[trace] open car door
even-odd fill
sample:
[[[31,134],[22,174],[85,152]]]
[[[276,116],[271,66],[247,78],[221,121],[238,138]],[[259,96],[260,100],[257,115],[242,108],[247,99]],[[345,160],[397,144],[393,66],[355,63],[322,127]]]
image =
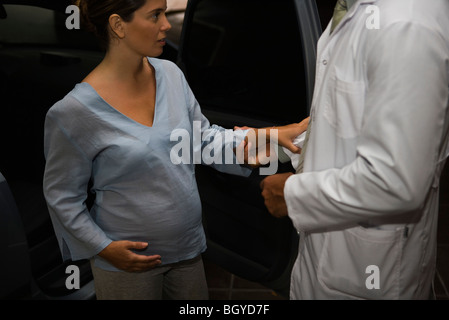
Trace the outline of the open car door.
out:
[[[236,126],[268,127],[301,121],[309,115],[313,89],[316,55],[316,45],[322,29],[315,1],[297,0],[272,1],[268,0],[190,0],[186,11],[177,64],[182,68],[203,112],[212,123],[228,128]],[[290,271],[297,252],[298,236],[289,219],[277,219],[271,216],[265,207],[259,186],[263,178],[257,169],[247,178],[221,173],[204,165],[198,165],[196,174],[203,206],[205,228],[208,240],[207,258],[242,278],[261,283],[288,296]],[[291,165],[278,163],[278,172],[294,171]]]

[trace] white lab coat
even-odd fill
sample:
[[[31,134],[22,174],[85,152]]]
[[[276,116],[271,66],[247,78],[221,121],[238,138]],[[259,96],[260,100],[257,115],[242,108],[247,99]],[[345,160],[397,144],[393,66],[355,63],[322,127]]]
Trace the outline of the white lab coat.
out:
[[[363,0],[356,2],[331,36],[328,27],[319,41],[318,48],[315,91],[312,107],[312,130],[305,158],[304,173],[291,176],[287,181],[284,189],[289,215],[300,236],[299,254],[292,272],[291,299],[428,299],[435,271],[439,178],[448,153],[449,106],[449,0]],[[379,9],[380,29],[368,29],[365,21],[373,22],[373,11]]]

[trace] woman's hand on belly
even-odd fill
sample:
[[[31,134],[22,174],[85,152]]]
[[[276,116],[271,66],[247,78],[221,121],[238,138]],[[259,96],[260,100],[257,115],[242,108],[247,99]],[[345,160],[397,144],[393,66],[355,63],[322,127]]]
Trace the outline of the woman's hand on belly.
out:
[[[161,263],[161,255],[156,255],[148,256],[135,253],[131,250],[140,250],[145,249],[148,245],[148,243],[142,242],[135,242],[123,240],[124,241],[114,241],[101,251],[98,255],[106,260],[116,267],[124,271],[131,272],[142,272],[153,268]]]

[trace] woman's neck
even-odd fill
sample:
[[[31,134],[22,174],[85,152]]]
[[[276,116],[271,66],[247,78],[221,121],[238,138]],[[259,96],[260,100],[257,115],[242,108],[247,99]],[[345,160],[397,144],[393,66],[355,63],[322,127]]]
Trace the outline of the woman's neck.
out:
[[[113,50],[109,50],[102,61],[99,66],[105,74],[112,78],[129,83],[135,82],[140,83],[146,79],[153,71],[151,66],[148,62],[147,57],[134,55],[119,51]]]

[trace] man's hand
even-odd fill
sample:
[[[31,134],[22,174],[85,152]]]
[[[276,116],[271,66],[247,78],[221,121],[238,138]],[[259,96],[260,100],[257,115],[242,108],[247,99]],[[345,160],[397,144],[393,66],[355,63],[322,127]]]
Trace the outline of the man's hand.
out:
[[[267,128],[260,128],[258,129],[246,126],[240,127],[235,126],[233,130],[248,130],[246,137],[238,147],[234,151],[239,162],[240,163],[248,164],[254,168],[270,163],[272,161],[277,161],[277,156],[275,148],[279,145],[288,149],[293,153],[300,153],[302,149],[292,144],[295,138],[306,131],[309,123],[309,117],[300,122],[282,126]]]
[[[99,256],[105,259],[119,269],[129,272],[141,272],[149,270],[160,264],[161,264],[161,256],[157,255],[150,256],[142,255],[133,252],[132,249],[137,250],[145,249],[149,244],[145,242],[119,241],[113,241],[99,253]]]
[[[293,144],[293,140],[302,133],[306,131],[309,123],[310,117],[303,119],[300,123],[295,123],[283,126],[275,127],[278,131],[278,144],[286,148],[293,153],[301,153],[301,149]]]
[[[248,127],[235,127],[235,130],[249,130],[245,138],[242,142],[234,151],[239,162],[239,163],[243,163],[248,165],[254,169],[269,163],[270,161],[277,160],[276,151],[275,153],[274,147],[269,141],[261,143],[258,138],[259,130]]]
[[[262,195],[265,200],[265,204],[269,212],[275,217],[284,217],[288,215],[287,209],[287,205],[284,196],[284,188],[286,181],[293,173],[288,172],[288,173],[277,174],[270,176],[266,178],[261,182],[260,186],[262,190]]]

